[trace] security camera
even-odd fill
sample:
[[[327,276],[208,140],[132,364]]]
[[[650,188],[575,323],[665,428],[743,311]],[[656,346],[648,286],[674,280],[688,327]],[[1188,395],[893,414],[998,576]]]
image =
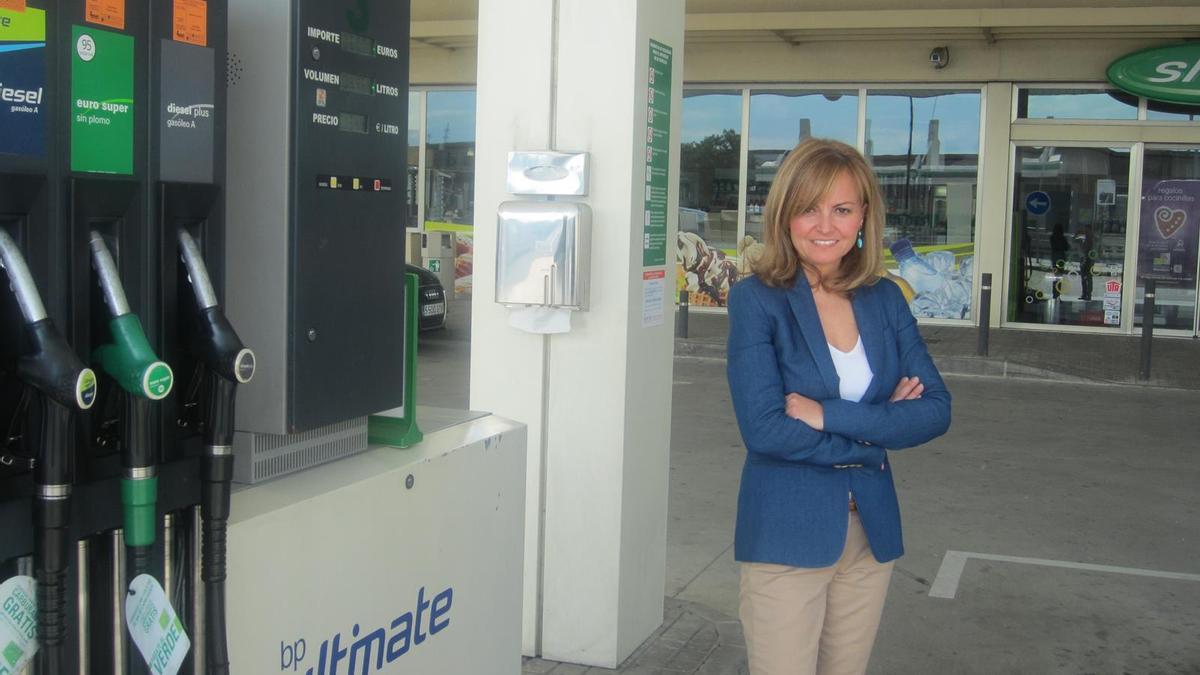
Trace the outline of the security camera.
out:
[[[930,53],[929,58],[930,62],[935,69],[941,69],[946,67],[949,62],[949,54],[948,47],[943,46],[941,47],[935,47]]]

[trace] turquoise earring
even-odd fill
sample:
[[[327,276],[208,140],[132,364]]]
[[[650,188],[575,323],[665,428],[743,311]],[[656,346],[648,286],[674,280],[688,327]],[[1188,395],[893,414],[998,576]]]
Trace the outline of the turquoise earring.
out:
[[[862,249],[864,244],[863,236],[863,232],[860,228],[857,238],[856,245],[858,249]]]

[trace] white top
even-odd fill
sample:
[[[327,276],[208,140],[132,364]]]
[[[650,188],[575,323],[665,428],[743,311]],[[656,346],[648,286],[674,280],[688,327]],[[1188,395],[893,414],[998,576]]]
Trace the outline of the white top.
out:
[[[850,352],[843,352],[832,345],[828,345],[833,362],[840,381],[839,390],[840,399],[856,402],[860,401],[872,382],[873,375],[868,362],[860,335],[855,345]]]

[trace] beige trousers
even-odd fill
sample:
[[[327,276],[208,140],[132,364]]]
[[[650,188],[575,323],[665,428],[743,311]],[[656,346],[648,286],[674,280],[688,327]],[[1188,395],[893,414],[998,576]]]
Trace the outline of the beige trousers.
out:
[[[859,675],[865,673],[880,620],[894,563],[878,563],[871,552],[857,512],[851,511],[845,548],[839,560],[829,568],[804,568],[762,563],[741,563],[740,614],[746,641],[751,675]]]

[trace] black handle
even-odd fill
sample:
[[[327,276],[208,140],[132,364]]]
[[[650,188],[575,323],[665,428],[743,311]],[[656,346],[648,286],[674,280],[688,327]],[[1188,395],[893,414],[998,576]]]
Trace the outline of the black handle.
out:
[[[17,376],[60,405],[69,408],[87,409],[91,407],[96,395],[96,379],[94,373],[84,365],[54,325],[51,319],[47,318],[27,325],[27,331],[32,347],[32,352],[18,359]]]

